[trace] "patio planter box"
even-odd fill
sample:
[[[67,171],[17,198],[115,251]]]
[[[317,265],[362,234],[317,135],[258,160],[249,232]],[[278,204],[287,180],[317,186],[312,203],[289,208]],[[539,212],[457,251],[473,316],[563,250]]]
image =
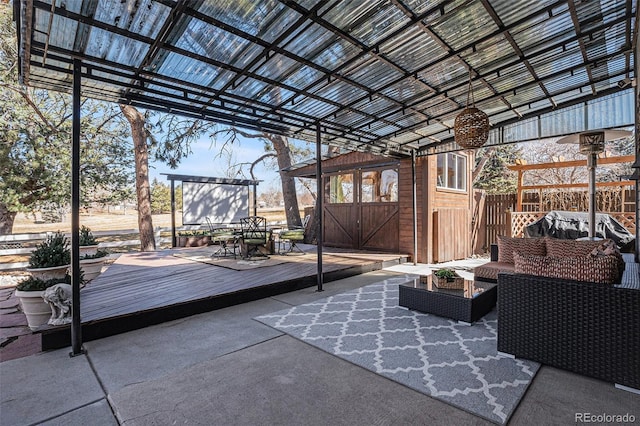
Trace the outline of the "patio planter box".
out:
[[[499,273],[498,278],[498,351],[588,376],[640,390],[640,287],[638,283],[638,264],[627,262],[622,284],[611,285],[583,282],[513,273]]]
[[[211,236],[207,235],[201,236],[177,236],[177,247],[199,247],[206,246],[211,244]]]

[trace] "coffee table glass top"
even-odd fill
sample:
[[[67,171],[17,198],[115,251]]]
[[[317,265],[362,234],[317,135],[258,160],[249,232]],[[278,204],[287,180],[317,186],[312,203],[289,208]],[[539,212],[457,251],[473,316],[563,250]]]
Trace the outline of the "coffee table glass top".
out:
[[[475,281],[466,277],[465,276],[463,289],[452,289],[438,288],[433,282],[431,273],[420,278],[408,281],[400,285],[426,290],[427,291],[448,294],[460,297],[469,298],[474,298],[481,294],[485,291],[496,286],[498,284],[481,281]]]

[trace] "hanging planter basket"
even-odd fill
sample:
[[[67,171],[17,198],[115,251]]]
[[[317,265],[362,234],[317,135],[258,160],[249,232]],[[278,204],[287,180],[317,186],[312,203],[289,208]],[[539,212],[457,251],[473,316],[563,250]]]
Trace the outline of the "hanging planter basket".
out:
[[[456,143],[463,148],[468,149],[472,149],[479,148],[485,144],[488,139],[489,133],[489,119],[486,113],[474,107],[466,107],[455,119],[454,125],[455,139]]]
[[[490,123],[487,114],[474,106],[473,88],[470,74],[469,79],[469,87],[466,108],[455,118],[454,127],[455,142],[464,149],[474,149],[479,148],[485,144],[488,139]]]

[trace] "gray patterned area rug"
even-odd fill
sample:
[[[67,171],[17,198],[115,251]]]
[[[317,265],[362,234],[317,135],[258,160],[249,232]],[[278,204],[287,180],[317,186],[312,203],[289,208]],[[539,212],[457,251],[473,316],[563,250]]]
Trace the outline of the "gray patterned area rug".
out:
[[[256,318],[261,322],[330,353],[416,390],[499,424],[506,423],[540,366],[534,362],[503,357],[497,354],[497,316],[495,310],[471,326],[444,318],[412,311],[398,306],[398,284],[408,280],[404,278],[394,278],[344,293]]]

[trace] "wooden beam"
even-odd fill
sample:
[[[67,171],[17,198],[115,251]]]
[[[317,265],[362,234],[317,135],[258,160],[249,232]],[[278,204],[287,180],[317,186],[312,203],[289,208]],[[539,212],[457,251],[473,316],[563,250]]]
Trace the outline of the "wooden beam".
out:
[[[514,165],[506,166],[511,170],[517,171],[534,170],[557,168],[561,168],[587,166],[587,161],[586,158],[583,160],[578,160],[536,164]],[[597,161],[598,165],[607,164],[614,164],[628,162],[634,163],[635,159],[635,155],[626,155],[628,156],[623,156],[599,158]]]
[[[519,191],[532,190],[548,189],[563,188],[587,188],[589,183],[573,183],[571,184],[558,184],[536,185],[531,185],[523,186],[519,187]],[[631,187],[635,185],[635,181],[615,181],[613,182],[596,182],[596,187],[604,187],[625,186],[629,186]]]

